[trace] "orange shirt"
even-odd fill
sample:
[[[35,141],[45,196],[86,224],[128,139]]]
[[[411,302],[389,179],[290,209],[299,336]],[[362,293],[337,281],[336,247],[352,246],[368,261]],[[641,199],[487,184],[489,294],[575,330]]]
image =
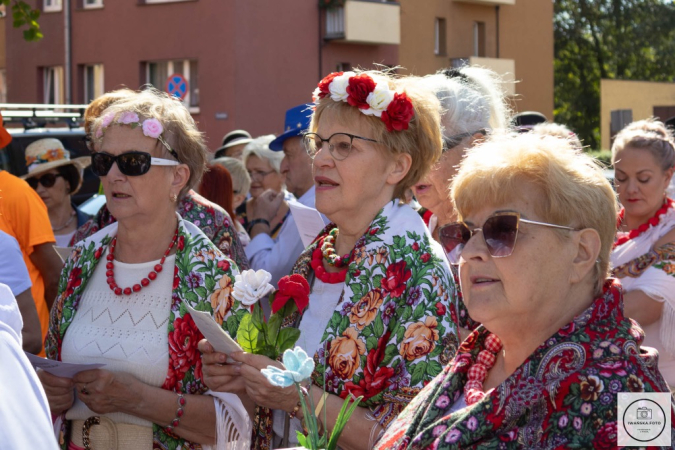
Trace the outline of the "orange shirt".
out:
[[[19,244],[32,282],[31,292],[35,302],[42,329],[43,339],[47,332],[49,319],[49,313],[45,299],[44,279],[30,258],[35,246],[55,241],[46,206],[36,192],[23,180],[5,171],[0,170],[0,229],[15,237]]]

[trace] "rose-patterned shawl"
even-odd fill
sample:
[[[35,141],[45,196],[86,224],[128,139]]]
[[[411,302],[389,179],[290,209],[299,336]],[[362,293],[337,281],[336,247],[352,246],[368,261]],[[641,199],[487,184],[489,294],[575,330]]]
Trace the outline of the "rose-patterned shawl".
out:
[[[554,449],[560,448],[597,449],[615,449],[617,442],[617,392],[670,392],[657,367],[657,355],[653,349],[640,347],[644,334],[635,322],[623,316],[622,296],[619,283],[610,279],[605,285],[604,292],[590,307],[539,346],[531,356],[509,377],[480,401],[469,407],[450,413],[452,406],[462,395],[468,369],[477,356],[489,332],[481,325],[463,342],[456,356],[443,372],[424,389],[392,424],[375,449]],[[675,443],[675,428],[670,431]]]
[[[203,384],[201,357],[196,344],[203,338],[186,309],[185,305],[211,313],[227,332],[235,336],[240,320],[248,310],[231,296],[232,288],[238,269],[195,225],[179,218],[179,229],[172,294],[173,300],[169,317],[168,334],[169,366],[163,389],[190,394],[203,394],[209,389]],[[50,323],[45,345],[47,358],[61,361],[61,348],[63,339],[77,312],[78,305],[97,264],[101,262],[105,248],[117,233],[117,222],[76,244],[62,271],[59,283],[59,294],[51,312]],[[154,449],[200,449],[200,445],[188,442],[178,437],[165,433],[163,427],[153,423]],[[66,421],[64,419],[60,439],[61,448],[66,448],[68,441]]]
[[[208,200],[191,189],[181,199],[177,206],[177,211],[180,216],[196,225],[221,251],[224,255],[234,261],[240,270],[245,270],[249,268],[249,263],[230,216],[222,207]],[[117,221],[110,213],[106,205],[103,205],[97,214],[77,229],[70,242],[70,246],[92,235],[101,229]]]
[[[396,201],[388,203],[377,215],[364,235],[356,244],[354,257],[349,265],[343,292],[321,340],[320,349],[314,356],[316,367],[311,380],[319,387],[326,386],[326,391],[344,398],[351,394],[364,397],[359,406],[368,407],[375,420],[385,427],[429,381],[441,372],[443,365],[452,359],[458,347],[456,315],[451,316],[450,311],[456,308],[456,287],[442,248],[431,237],[422,220],[412,208]],[[271,413],[258,407],[254,428],[254,448],[268,449],[271,435]],[[313,272],[310,263],[313,251],[336,225],[330,224],[301,255],[293,270],[312,282]],[[297,313],[283,325],[298,326],[302,317]]]

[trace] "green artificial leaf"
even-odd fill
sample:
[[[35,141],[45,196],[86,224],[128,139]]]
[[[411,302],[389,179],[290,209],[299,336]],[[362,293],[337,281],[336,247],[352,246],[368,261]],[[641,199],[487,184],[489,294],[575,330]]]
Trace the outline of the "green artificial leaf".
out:
[[[363,398],[363,396],[359,396],[350,406],[350,396],[344,401],[341,409],[336,419],[326,450],[337,450],[337,442],[349,419],[360,402]]]
[[[270,345],[276,346],[279,331],[283,321],[283,318],[277,314],[272,314],[267,324],[267,329],[265,335],[266,342]]]
[[[296,328],[289,327],[280,330],[277,338],[277,343],[276,347],[278,352],[278,354],[282,354],[285,350],[293,348],[300,336],[300,330]]]
[[[297,430],[296,432],[298,443],[301,447],[309,449],[308,445],[307,438],[300,430]]]
[[[236,337],[237,342],[239,343],[243,350],[249,353],[259,354],[258,350],[258,339],[259,331],[253,324],[252,315],[246,315],[240,323],[239,326]]]

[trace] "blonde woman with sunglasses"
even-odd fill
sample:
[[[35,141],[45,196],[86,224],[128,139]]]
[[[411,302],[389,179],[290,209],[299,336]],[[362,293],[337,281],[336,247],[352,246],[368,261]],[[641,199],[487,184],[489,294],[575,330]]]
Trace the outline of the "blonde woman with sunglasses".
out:
[[[185,306],[205,311],[233,335],[238,325],[236,313],[243,306],[229,295],[238,269],[196,225],[182,218],[176,211],[177,202],[197,184],[206,165],[206,146],[185,106],[167,95],[151,90],[128,96],[106,108],[92,124],[93,143],[92,170],[101,180],[109,211],[118,220],[76,244],[62,271],[58,298],[53,308],[46,343],[47,356],[51,359],[80,364],[103,364],[100,368],[82,371],[67,379],[40,370],[39,374],[59,431],[62,448],[73,450],[93,448],[189,448],[248,449],[250,441],[250,420],[240,401],[232,394],[205,395],[207,389],[202,380],[202,367],[197,344],[201,336]]]
[[[461,345],[456,356],[391,425],[375,449],[582,448],[617,448],[618,422],[617,401],[620,392],[669,392],[668,386],[656,366],[656,352],[640,346],[644,337],[640,328],[623,314],[621,287],[616,280],[608,278],[610,255],[615,233],[616,203],[613,190],[599,166],[565,140],[550,136],[523,134],[515,136],[499,136],[469,151],[453,182],[452,195],[459,221],[440,229],[441,242],[458,263],[463,297],[471,317],[482,323]],[[670,415],[675,412],[670,405],[664,413]]]

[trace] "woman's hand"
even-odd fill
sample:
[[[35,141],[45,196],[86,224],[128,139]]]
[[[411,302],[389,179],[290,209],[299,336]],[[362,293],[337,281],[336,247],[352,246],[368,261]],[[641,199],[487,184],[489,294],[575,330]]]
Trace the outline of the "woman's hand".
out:
[[[272,385],[260,371],[270,365],[284,369],[284,365],[263,355],[258,355],[242,352],[235,352],[230,355],[234,360],[242,363],[240,368],[241,378],[245,385],[245,392],[255,403],[261,406],[273,409],[277,409],[289,412],[293,411],[299,400],[297,391],[295,387],[282,388]]]
[[[39,369],[37,373],[46,394],[51,411],[56,414],[60,414],[71,408],[74,402],[74,390],[75,384],[72,379],[55,376],[43,370]]]
[[[206,339],[202,339],[197,346],[202,354],[202,365],[203,381],[206,386],[213,391],[218,392],[228,392],[240,395],[246,392],[244,381],[241,376],[240,364],[230,364],[226,363],[228,355],[223,353],[216,352],[212,346]]]
[[[134,405],[142,399],[142,391],[144,384],[131,375],[124,373],[116,373],[100,369],[81,371],[73,378],[79,399],[93,411],[99,414],[133,410]]]

